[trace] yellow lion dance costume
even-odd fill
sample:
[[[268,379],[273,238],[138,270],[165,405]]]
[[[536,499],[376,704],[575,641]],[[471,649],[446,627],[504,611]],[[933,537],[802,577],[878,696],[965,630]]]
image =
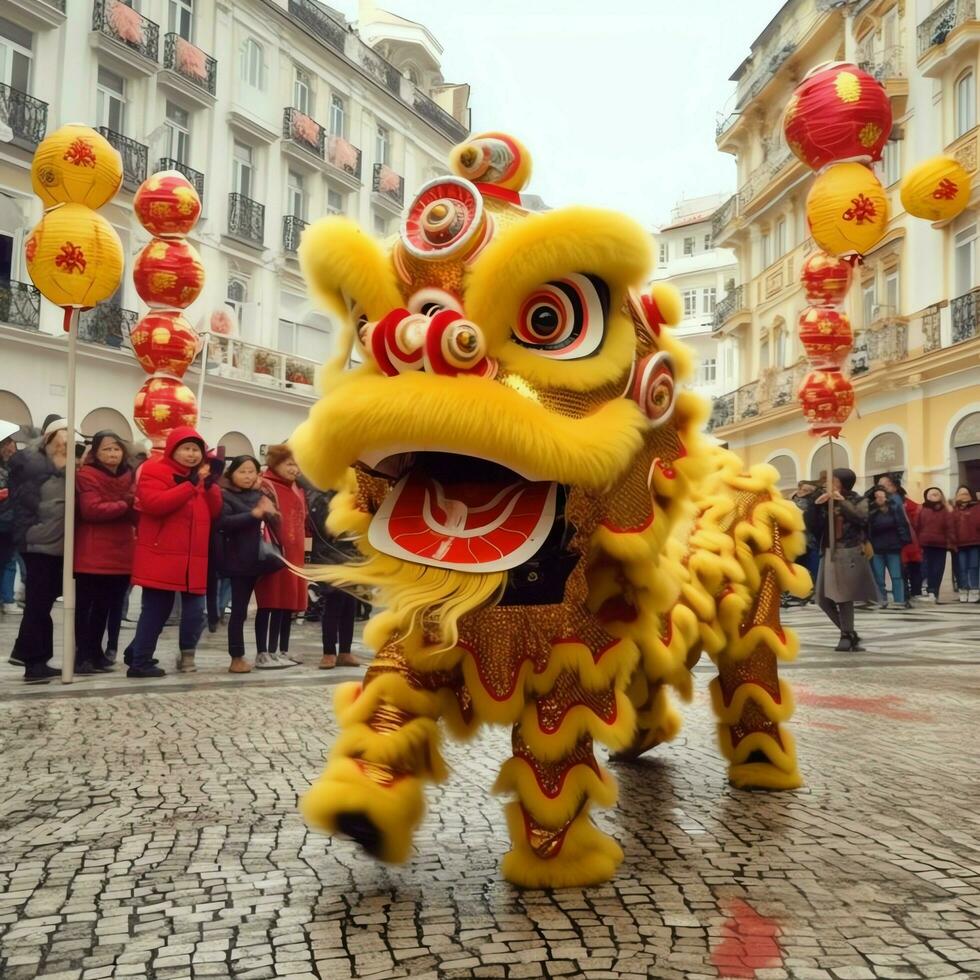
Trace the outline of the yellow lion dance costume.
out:
[[[594,757],[595,740],[630,759],[675,736],[680,722],[667,690],[691,698],[692,667],[705,650],[719,668],[710,688],[721,748],[738,787],[792,788],[800,785],[793,739],[783,725],[794,709],[790,688],[777,677],[777,662],[795,657],[798,642],[778,623],[780,593],[807,594],[809,576],[791,561],[804,545],[797,508],[774,491],[775,471],[766,465],[744,472],[738,458],[700,435],[708,408],[677,384],[691,373],[689,354],[666,327],[679,321],[678,297],[670,288],[638,293],[649,268],[650,236],[618,214],[581,207],[535,212],[521,202],[531,163],[525,148],[506,134],[487,132],[452,150],[452,175],[427,182],[408,209],[400,236],[384,249],[344,218],[324,218],[306,230],[299,250],[312,291],[351,324],[347,350],[326,372],[326,393],[290,440],[303,472],[320,487],[338,487],[328,523],[333,533],[355,535],[364,562],[319,571],[330,582],[375,588],[382,609],[366,627],[365,639],[377,652],[363,682],[341,684],[334,700],[341,731],[324,772],[301,802],[311,825],[351,837],[384,862],[404,862],[423,811],[423,782],[445,780],[439,720],[464,739],[483,721],[512,725],[513,754],[501,768],[494,790],[515,796],[506,809],[512,844],[502,868],[510,882],[531,887],[586,885],[610,879],[624,855],[617,843],[592,825],[590,808],[614,804],[617,784]],[[345,371],[355,344],[364,365]]]

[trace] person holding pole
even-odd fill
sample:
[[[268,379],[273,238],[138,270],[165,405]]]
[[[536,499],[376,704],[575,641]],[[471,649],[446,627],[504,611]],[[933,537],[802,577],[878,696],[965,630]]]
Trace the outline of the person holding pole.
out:
[[[863,548],[866,537],[868,510],[867,500],[855,493],[856,474],[848,468],[836,468],[829,488],[818,496],[809,510],[804,513],[805,526],[815,535],[822,557],[815,587],[816,602],[841,633],[835,650],[862,652],[861,641],[855,629],[854,614],[854,601],[880,602],[880,597]]]

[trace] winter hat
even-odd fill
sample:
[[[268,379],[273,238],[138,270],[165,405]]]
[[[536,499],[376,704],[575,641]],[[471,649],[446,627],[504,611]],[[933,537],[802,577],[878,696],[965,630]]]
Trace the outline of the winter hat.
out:
[[[265,459],[266,465],[269,469],[274,469],[294,456],[290,447],[285,444],[274,444],[267,448]]]
[[[43,445],[48,445],[57,432],[67,430],[67,421],[63,418],[56,416],[52,417],[50,416],[45,421],[42,438]]]
[[[850,492],[853,488],[856,482],[857,477],[854,471],[848,468],[835,468],[833,471],[833,476],[840,481],[842,488],[845,492]]]
[[[255,466],[257,471],[261,469],[261,464],[257,458],[249,454],[242,454],[233,458],[228,464],[225,470],[225,475],[231,477],[238,468],[248,461],[251,461]]]
[[[65,422],[61,415],[57,413],[47,414],[41,427],[45,434],[48,428],[53,422],[60,421]]]

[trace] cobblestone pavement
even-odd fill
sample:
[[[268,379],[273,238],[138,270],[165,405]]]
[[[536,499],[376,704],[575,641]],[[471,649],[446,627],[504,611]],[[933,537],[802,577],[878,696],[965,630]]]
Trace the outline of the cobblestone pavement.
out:
[[[613,883],[589,890],[517,891],[501,879],[497,864],[507,845],[501,809],[488,789],[509,748],[507,732],[492,729],[468,745],[448,745],[451,781],[432,790],[413,861],[394,869],[365,860],[351,843],[308,832],[296,812],[296,798],[317,773],[336,730],[328,706],[331,685],[359,671],[316,672],[311,666],[238,678],[223,673],[222,634],[209,638],[199,673],[139,684],[114,676],[28,689],[4,662],[0,675],[0,978],[196,977],[447,978],[491,977],[688,978],[715,977],[802,978],[980,977],[980,755],[976,747],[980,700],[980,606],[954,605],[858,614],[868,653],[844,656],[829,649],[836,636],[816,609],[788,610],[785,620],[804,634],[803,653],[787,670],[799,703],[792,726],[808,786],[794,793],[737,792],[726,784],[705,691],[710,666],[698,667],[697,692],[680,738],[635,765],[614,765],[622,802],[598,818],[623,844],[627,858]],[[313,661],[315,626],[299,631]],[[3,623],[0,640],[8,650],[13,626]]]

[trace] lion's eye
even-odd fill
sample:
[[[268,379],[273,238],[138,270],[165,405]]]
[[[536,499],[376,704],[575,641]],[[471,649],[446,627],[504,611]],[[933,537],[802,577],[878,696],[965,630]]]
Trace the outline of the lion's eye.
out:
[[[513,333],[513,340],[520,345],[556,359],[571,359],[589,356],[598,350],[602,342],[609,305],[609,290],[605,282],[597,277],[584,274],[574,274],[565,278],[546,283],[532,292],[521,306]]]

